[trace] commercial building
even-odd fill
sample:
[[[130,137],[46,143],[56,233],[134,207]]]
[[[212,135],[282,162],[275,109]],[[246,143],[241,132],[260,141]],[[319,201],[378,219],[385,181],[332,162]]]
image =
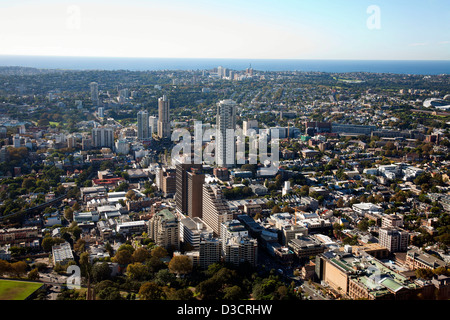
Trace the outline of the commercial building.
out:
[[[98,212],[93,211],[89,211],[87,212],[74,212],[73,216],[73,220],[78,223],[93,222],[98,222],[100,218],[100,216]]]
[[[130,150],[130,146],[129,142],[125,139],[118,139],[115,144],[115,150],[117,154],[121,154],[126,155],[128,154]]]
[[[444,261],[436,257],[417,249],[413,248],[407,252],[406,257],[406,264],[409,269],[412,270],[423,268],[432,270],[441,267],[445,267],[448,265]]]
[[[334,251],[328,251],[316,257],[316,275],[337,293],[346,297],[353,299],[386,300],[406,300],[416,298],[420,293],[424,294],[428,292],[428,287],[415,282],[408,277],[389,268],[380,261],[368,255],[356,256],[350,252]]]
[[[294,252],[298,258],[308,258],[311,256],[315,256],[325,251],[325,247],[321,244],[316,241],[311,237],[305,236],[299,236],[293,239],[288,242],[288,248]]]
[[[370,135],[373,131],[378,130],[376,126],[363,125],[345,124],[336,123],[332,123],[332,128],[331,132],[346,135],[344,134],[351,135]]]
[[[380,206],[370,203],[359,203],[357,204],[353,204],[352,207],[353,211],[358,214],[358,215],[363,217],[367,214],[380,213],[382,212],[382,208]]]
[[[52,257],[53,263],[54,265],[59,264],[65,264],[70,261],[73,261],[74,259],[70,244],[68,242],[64,242],[64,243],[58,245],[52,246]]]
[[[312,121],[310,122],[306,121],[305,124],[305,134],[311,136],[313,136],[318,133],[330,133],[332,129],[332,124],[329,122],[324,122]]]
[[[254,129],[256,132],[258,128],[258,121],[256,120],[246,120],[248,121],[243,121],[243,131],[244,135],[249,135],[250,131],[248,130]]]
[[[146,221],[142,220],[138,220],[140,221],[129,221],[117,224],[116,226],[116,230],[118,234],[125,235],[141,234],[147,230],[147,226]]]

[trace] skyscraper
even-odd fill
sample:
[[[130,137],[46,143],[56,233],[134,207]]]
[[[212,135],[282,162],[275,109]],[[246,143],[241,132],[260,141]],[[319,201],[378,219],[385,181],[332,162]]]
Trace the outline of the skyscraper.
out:
[[[188,214],[189,199],[192,201],[197,201],[197,197],[191,198],[188,197],[189,192],[188,188],[190,182],[192,194],[192,190],[196,190],[193,192],[201,192],[202,184],[199,180],[204,179],[204,175],[197,171],[193,174],[200,176],[191,177],[189,183],[188,178],[188,173],[191,169],[195,169],[202,170],[202,164],[176,164],[176,192],[175,196],[176,208],[177,212],[183,214]],[[197,202],[192,210],[198,212],[198,210],[194,210],[197,206]]]
[[[94,82],[91,82],[90,85],[90,90],[92,103],[96,106],[99,104],[99,98],[98,87],[98,83]]]
[[[149,119],[148,112],[144,110],[143,111],[139,111],[137,114],[137,135],[139,140],[145,140],[150,138],[151,137],[149,125]]]
[[[217,105],[216,128],[216,164],[223,167],[233,167],[235,164],[235,140],[236,118],[236,103],[232,100],[228,99],[220,101]]]
[[[202,218],[202,204],[203,194],[202,190],[203,184],[205,180],[205,174],[201,173],[201,169],[196,168],[192,168],[192,170],[187,172],[187,183],[188,181],[187,190],[188,201],[187,212],[189,217],[193,218],[195,217]]]
[[[171,135],[170,128],[169,111],[170,105],[170,101],[164,94],[163,97],[159,98],[158,101],[158,111],[159,109],[158,118],[158,137],[162,139],[169,139]]]
[[[156,116],[149,116],[149,120],[150,134],[157,133],[158,119]]]

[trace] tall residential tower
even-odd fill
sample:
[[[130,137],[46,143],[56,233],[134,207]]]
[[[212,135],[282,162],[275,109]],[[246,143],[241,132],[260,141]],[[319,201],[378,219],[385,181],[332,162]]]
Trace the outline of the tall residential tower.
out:
[[[163,97],[159,98],[158,101],[158,111],[159,109],[158,118],[158,128],[157,133],[160,139],[170,139],[171,135],[170,128],[169,111],[170,107],[170,101],[164,94]]]
[[[217,105],[216,128],[216,165],[223,167],[233,167],[235,164],[235,141],[236,119],[236,103],[232,100],[228,99],[220,101]]]

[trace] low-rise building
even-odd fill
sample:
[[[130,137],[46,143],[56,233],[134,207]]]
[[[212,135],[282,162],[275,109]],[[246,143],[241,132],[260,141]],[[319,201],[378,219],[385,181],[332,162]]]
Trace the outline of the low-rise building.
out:
[[[436,257],[422,251],[418,249],[413,248],[407,252],[406,257],[406,263],[407,267],[411,270],[419,269],[420,268],[424,268],[432,270],[441,267],[445,267],[448,265],[444,261]]]
[[[64,243],[58,245],[52,246],[52,260],[54,265],[59,264],[65,264],[69,262],[74,260],[74,258],[70,244],[68,242],[64,242]]]
[[[123,222],[116,225],[116,230],[118,234],[124,235],[141,234],[147,230],[147,225],[146,221],[140,220],[138,221],[133,221]]]
[[[288,246],[296,255],[299,258],[308,258],[311,256],[315,256],[325,251],[325,247],[321,244],[313,239],[312,237],[305,236],[301,236],[296,238],[289,241]]]

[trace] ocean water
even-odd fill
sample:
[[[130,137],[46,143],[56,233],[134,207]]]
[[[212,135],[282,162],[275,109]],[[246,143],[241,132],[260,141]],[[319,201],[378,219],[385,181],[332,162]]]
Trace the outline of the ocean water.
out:
[[[419,61],[359,60],[293,60],[247,59],[193,59],[171,58],[138,58],[62,57],[38,56],[0,56],[0,66],[17,66],[50,69],[95,70],[128,70],[132,71],[163,70],[199,70],[210,69],[220,66],[235,70],[243,70],[251,66],[254,70],[265,71],[313,71],[337,73],[360,72],[427,75],[450,74],[450,60],[439,61],[423,60]]]

